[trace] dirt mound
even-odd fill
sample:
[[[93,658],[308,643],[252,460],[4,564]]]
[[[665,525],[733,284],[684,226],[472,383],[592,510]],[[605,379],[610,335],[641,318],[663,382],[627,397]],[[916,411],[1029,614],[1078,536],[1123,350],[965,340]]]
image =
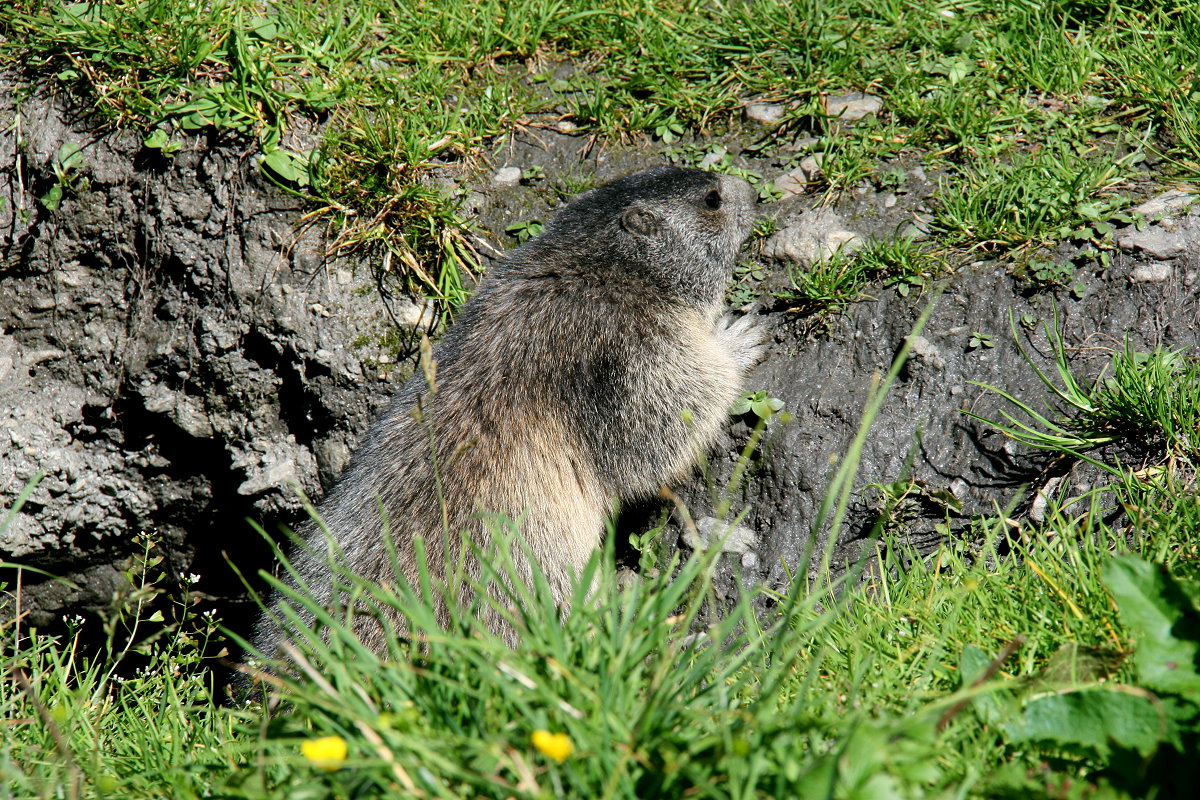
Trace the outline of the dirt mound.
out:
[[[366,264],[329,259],[322,230],[303,229],[302,206],[262,179],[248,143],[199,137],[168,159],[129,131],[98,132],[79,112],[38,94],[18,102],[12,82],[0,82],[0,453],[0,502],[9,507],[36,474],[42,481],[0,535],[0,557],[66,577],[74,586],[25,573],[21,598],[32,625],[50,625],[64,613],[99,608],[124,584],[122,573],[149,532],[161,539],[176,574],[199,573],[199,589],[235,607],[246,600],[223,558],[229,553],[248,574],[270,563],[269,550],[244,519],[293,524],[303,511],[296,489],[315,494],[338,474],[371,415],[396,386],[394,354],[384,347],[396,319]],[[913,488],[905,527],[923,548],[963,530],[970,517],[1012,503],[1022,485],[1062,477],[1061,468],[993,436],[960,412],[994,413],[999,400],[970,383],[981,380],[1027,398],[1044,393],[1008,334],[1010,313],[1028,322],[1029,347],[1044,359],[1049,348],[1039,324],[1058,316],[1092,375],[1112,345],[1195,347],[1199,322],[1200,225],[1182,212],[1143,231],[1129,231],[1110,267],[1080,270],[1087,291],[1029,294],[1002,268],[982,260],[954,272],[867,443],[858,484],[906,482]],[[929,294],[875,286],[876,299],[854,303],[821,330],[781,301],[765,307],[776,330],[773,348],[747,387],[783,399],[795,419],[768,434],[745,492],[752,535],[727,556],[724,581],[781,587],[810,540],[810,525],[835,465],[854,435],[868,391],[891,363]],[[659,153],[580,148],[579,138],[542,131],[537,137],[509,139],[496,153],[496,166],[541,167],[534,181],[491,181],[464,187],[466,209],[501,241],[506,226],[549,214],[561,196],[664,158]],[[763,260],[768,284],[779,285],[788,260],[804,262],[825,243],[920,234],[934,183],[913,167],[904,194],[865,187],[818,214],[819,197],[796,189],[768,208],[781,231],[764,249],[780,260]],[[877,492],[859,493],[834,562],[853,559],[878,516]],[[719,485],[747,431],[744,421],[733,425],[729,458],[717,458],[712,480]],[[699,479],[683,493],[701,507],[709,491]],[[763,157],[753,165],[765,174],[784,172],[786,164]],[[572,175],[571,191],[551,191],[549,177]],[[63,144],[81,145],[69,171],[63,171]]]
[[[43,476],[23,508],[0,534],[0,557],[66,577],[79,588],[25,574],[22,602],[32,625],[44,625],[64,611],[103,607],[125,582],[121,574],[145,532],[162,539],[175,573],[200,573],[199,590],[219,595],[239,592],[222,554],[241,558],[251,571],[268,562],[269,548],[246,524],[247,516],[270,524],[295,522],[302,509],[297,489],[314,494],[342,469],[358,432],[390,391],[385,351],[375,345],[387,330],[389,316],[373,286],[370,270],[327,260],[321,230],[300,231],[301,205],[262,180],[247,143],[194,137],[171,159],[144,147],[139,136],[127,131],[99,133],[79,111],[39,95],[16,104],[13,84],[0,85],[0,119],[21,121],[1,134],[0,216],[0,496],[7,507],[35,475]],[[54,171],[64,144],[79,145],[80,159],[56,209],[37,199],[62,182]]]

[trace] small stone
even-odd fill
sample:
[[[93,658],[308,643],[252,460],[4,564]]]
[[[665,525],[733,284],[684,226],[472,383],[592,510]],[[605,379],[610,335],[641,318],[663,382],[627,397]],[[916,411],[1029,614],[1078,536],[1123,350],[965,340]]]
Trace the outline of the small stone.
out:
[[[208,314],[200,318],[200,343],[204,352],[209,353],[219,353],[231,350],[238,346],[240,338],[239,333],[227,324],[221,322]]]
[[[898,203],[897,196],[893,193],[888,193],[882,197],[882,203],[883,207],[889,209],[894,207]]]
[[[1165,282],[1171,278],[1173,272],[1172,265],[1165,263],[1154,263],[1152,264],[1140,265],[1134,268],[1130,274],[1130,281],[1136,283],[1154,283]]]
[[[53,348],[44,348],[40,349],[27,351],[23,356],[22,360],[27,367],[35,366],[45,361],[56,360],[66,357],[67,353],[61,349]]]
[[[434,324],[435,316],[431,303],[427,302],[418,303],[410,300],[398,303],[394,311],[396,320],[401,326],[421,330],[431,330]]]
[[[798,139],[789,145],[787,145],[784,149],[790,152],[802,152],[810,149],[819,143],[819,139],[812,137],[803,137]]]
[[[642,576],[635,570],[627,568],[621,568],[617,570],[616,579],[617,586],[620,591],[628,591],[639,585],[642,581]]]
[[[766,125],[778,123],[782,119],[784,112],[784,106],[780,104],[751,103],[745,107],[745,114],[748,119]]]
[[[808,183],[808,177],[803,169],[799,167],[781,175],[774,180],[774,188],[778,191],[786,195],[798,195],[804,192]]]
[[[807,212],[765,241],[761,252],[768,258],[793,262],[806,268],[826,260],[839,251],[848,252],[859,249],[864,242],[856,232],[845,229],[841,217],[828,210]]]
[[[1159,260],[1166,260],[1183,254],[1186,249],[1186,241],[1182,233],[1171,233],[1159,227],[1153,227],[1138,231],[1130,226],[1117,236],[1117,244],[1123,251],[1142,251]]]
[[[926,365],[936,370],[941,370],[945,368],[945,362],[938,347],[923,336],[914,336],[909,338],[910,348],[910,362],[915,362],[910,367],[917,364]]]
[[[844,121],[853,122],[878,113],[883,107],[882,99],[863,93],[852,93],[847,95],[829,97],[825,97],[825,113]]]
[[[250,476],[237,487],[238,494],[245,496],[253,496],[272,489],[297,483],[297,472],[295,463],[289,458],[278,462],[263,464],[260,468],[250,470]]]
[[[89,271],[76,263],[62,266],[57,273],[58,280],[65,286],[72,288],[77,288],[91,279]]]
[[[137,390],[142,397],[145,410],[153,414],[160,414],[167,417],[183,432],[196,439],[205,439],[213,437],[214,431],[211,420],[199,401],[181,392],[176,392],[161,384],[155,383],[143,383]]]
[[[966,480],[961,477],[955,477],[950,483],[948,487],[951,493],[956,499],[963,500],[968,496],[970,487]]]
[[[909,170],[909,174],[915,179],[924,183],[928,183],[928,176],[922,166],[917,166]]]
[[[825,157],[823,153],[815,153],[800,160],[799,169],[803,170],[809,181],[816,179],[822,172],[822,168]]]
[[[928,232],[922,230],[916,225],[909,221],[905,221],[899,228],[897,233],[898,237],[907,239],[914,242],[922,241],[928,238]]]
[[[844,249],[848,252],[858,249],[860,238],[856,233],[846,230],[832,231],[824,237],[824,245],[829,257]]]
[[[721,552],[743,554],[754,548],[757,543],[757,535],[752,531],[739,525],[735,525],[712,517],[704,517],[696,522],[694,529],[690,526],[686,526],[683,532],[683,539],[686,545],[697,552],[705,552],[720,543]]]
[[[1046,486],[1038,490],[1035,494],[1028,511],[1029,520],[1037,524],[1042,524],[1045,520],[1045,513],[1048,503],[1048,499],[1047,495],[1053,492],[1054,487],[1060,482],[1061,478],[1053,478],[1048,481]]]
[[[1187,211],[1199,198],[1194,193],[1177,189],[1173,189],[1160,194],[1131,209],[1130,214],[1152,220],[1167,216],[1181,214]]]
[[[706,169],[720,163],[727,153],[726,147],[719,147],[706,154],[701,160],[698,166],[701,169]]]
[[[749,550],[741,555],[741,566],[747,570],[754,569],[758,563],[758,556],[754,551]]]
[[[0,328],[0,381],[4,380],[10,375],[16,374],[19,366],[23,361],[19,348],[15,339],[7,335]]]
[[[568,120],[560,120],[553,125],[554,129],[561,134],[573,134],[578,130],[578,126],[574,123]]]
[[[519,167],[512,166],[499,169],[493,176],[492,181],[493,185],[506,188],[515,186],[520,183],[522,176],[522,171]]]

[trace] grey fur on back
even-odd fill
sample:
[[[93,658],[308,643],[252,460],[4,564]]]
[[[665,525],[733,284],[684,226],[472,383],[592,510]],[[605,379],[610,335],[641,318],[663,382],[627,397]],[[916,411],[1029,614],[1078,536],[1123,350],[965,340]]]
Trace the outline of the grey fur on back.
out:
[[[344,473],[318,510],[349,569],[378,582],[395,581],[379,507],[385,509],[402,577],[416,584],[415,537],[424,537],[429,575],[438,578],[461,557],[468,574],[478,577],[479,565],[461,549],[461,530],[485,550],[491,536],[479,512],[496,512],[520,521],[521,537],[545,574],[557,603],[568,605],[573,580],[599,544],[606,519],[619,501],[655,493],[660,485],[685,476],[716,440],[749,366],[759,357],[760,337],[745,318],[734,323],[720,318],[725,287],[753,220],[754,192],[741,179],[666,166],[642,171],[578,196],[536,237],[514,251],[488,275],[434,352],[437,389],[431,393],[424,375],[414,376],[373,424]],[[299,531],[307,546],[294,552],[294,567],[322,602],[331,600],[325,532],[310,522]],[[252,639],[263,654],[274,655],[282,632],[265,614]],[[369,647],[382,651],[384,630],[375,624],[355,629]],[[529,579],[529,566],[520,547],[511,548],[520,578]],[[488,622],[513,644],[517,634],[494,618]]]

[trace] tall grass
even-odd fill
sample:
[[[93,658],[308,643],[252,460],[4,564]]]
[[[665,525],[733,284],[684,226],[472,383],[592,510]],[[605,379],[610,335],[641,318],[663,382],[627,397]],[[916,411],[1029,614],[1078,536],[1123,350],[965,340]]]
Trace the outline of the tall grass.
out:
[[[1156,472],[1111,466],[1120,480],[1082,496],[1051,492],[1040,522],[1001,515],[975,519],[969,535],[927,556],[908,550],[885,528],[856,571],[835,575],[823,553],[793,567],[795,579],[766,615],[754,613],[749,596],[719,601],[710,588],[717,552],[678,556],[642,580],[620,585],[612,569],[612,536],[580,577],[569,616],[554,608],[540,576],[495,598],[478,586],[475,595],[508,617],[521,634],[520,646],[510,649],[481,620],[480,608],[452,608],[450,625],[436,624],[438,583],[374,584],[330,564],[353,602],[341,610],[325,608],[302,589],[288,589],[290,620],[316,619],[296,628],[282,660],[257,673],[259,693],[222,707],[211,676],[196,660],[213,620],[193,614],[156,641],[139,640],[134,615],[115,627],[110,647],[85,655],[74,637],[9,636],[4,640],[0,708],[7,735],[0,750],[0,797],[365,797],[801,797],[1060,796],[1067,783],[1112,797],[1141,796],[1186,774],[1186,745],[1200,734],[1186,671],[1163,672],[1159,661],[1189,646],[1187,588],[1195,581],[1200,513],[1188,454],[1177,451]],[[838,528],[852,490],[858,454],[903,356],[870,399],[859,435],[837,470],[815,525]],[[352,618],[363,613],[403,620],[384,654],[365,649],[352,632]],[[519,542],[496,520],[499,551],[486,554],[483,581],[502,580],[512,568],[506,548]],[[1158,367],[1136,358],[1112,378],[1125,387],[1140,385]],[[1178,582],[1135,562],[1114,557],[1131,551],[1170,567]],[[146,592],[156,575],[150,548],[132,588]],[[1173,628],[1145,627],[1149,608],[1184,620]],[[147,661],[131,675],[116,668],[137,650]],[[1186,402],[1182,390],[1161,402]]]

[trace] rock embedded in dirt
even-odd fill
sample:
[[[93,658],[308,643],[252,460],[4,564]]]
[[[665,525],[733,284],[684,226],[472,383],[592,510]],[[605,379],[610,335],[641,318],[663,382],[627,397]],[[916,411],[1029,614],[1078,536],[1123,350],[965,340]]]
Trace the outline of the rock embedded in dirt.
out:
[[[1187,238],[1182,231],[1170,231],[1160,226],[1153,226],[1140,231],[1130,227],[1117,234],[1116,240],[1119,247],[1126,251],[1141,251],[1154,258],[1161,260],[1167,260],[1182,255],[1186,250]]]
[[[946,363],[939,348],[928,339],[923,336],[918,335],[909,337],[910,348],[909,361],[907,365],[907,371],[910,376],[918,369],[945,370]]]
[[[1130,273],[1130,281],[1134,283],[1161,283],[1169,280],[1173,274],[1173,267],[1167,263],[1154,263],[1135,266]]]
[[[835,96],[827,96],[824,100],[825,114],[846,122],[853,122],[878,113],[883,107],[883,103],[880,98],[864,93],[852,93],[847,95]]]
[[[803,152],[812,148],[820,142],[819,138],[805,136],[797,139],[783,147],[783,150],[794,153]]]
[[[758,537],[753,531],[739,525],[730,523],[713,517],[703,517],[693,526],[685,526],[682,536],[684,543],[690,548],[698,552],[706,552],[719,545],[722,553],[746,554],[752,551],[758,542]]]
[[[808,181],[812,182],[822,174],[825,157],[823,153],[814,153],[801,160],[799,167],[805,175]]]
[[[786,195],[798,195],[802,194],[806,191],[808,184],[808,176],[802,166],[783,174],[776,178],[773,183],[775,189],[780,192]]]
[[[492,180],[493,185],[500,187],[511,187],[519,185],[523,174],[521,168],[512,166],[501,169],[494,173]]]
[[[723,146],[717,146],[704,155],[697,166],[700,169],[708,169],[721,163],[728,153],[727,149]]]
[[[808,186],[816,180],[821,173],[821,165],[824,155],[819,153],[805,157],[801,160],[798,166],[782,174],[774,180],[774,188],[786,196],[801,195],[807,190]]]
[[[785,110],[784,106],[779,104],[750,103],[745,108],[745,115],[747,119],[765,125],[772,125],[780,122],[783,117]]]
[[[789,261],[804,268],[809,268],[839,252],[848,253],[860,248],[864,243],[863,238],[853,231],[846,229],[844,221],[838,214],[828,210],[814,210],[803,213],[763,242],[762,253],[765,257],[776,260]]]
[[[1162,193],[1129,210],[1129,213],[1135,216],[1140,216],[1152,221],[1168,216],[1186,213],[1199,199],[1194,191],[1187,191],[1180,189],[1173,189]]]

